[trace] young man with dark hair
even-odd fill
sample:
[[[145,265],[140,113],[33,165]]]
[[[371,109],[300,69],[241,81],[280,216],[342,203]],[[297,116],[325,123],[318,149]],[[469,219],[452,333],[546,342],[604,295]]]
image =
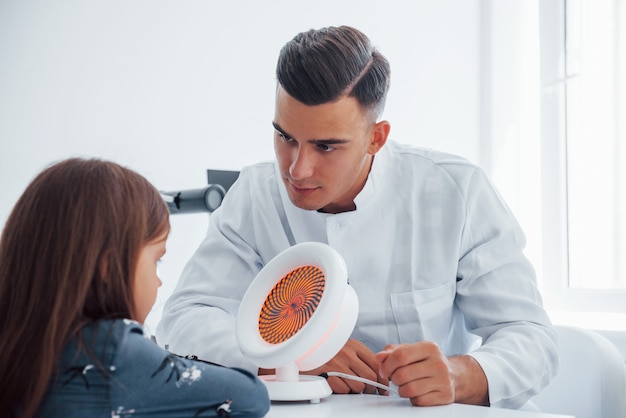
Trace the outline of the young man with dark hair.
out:
[[[208,235],[185,269],[176,290],[166,304],[157,339],[178,354],[195,354],[204,359],[261,373],[239,350],[234,332],[235,318],[240,300],[259,270],[281,251],[299,242],[314,241],[325,242],[340,252],[346,261],[350,282],[360,301],[359,317],[350,340],[334,358],[320,368],[306,373],[345,372],[386,384],[391,381],[414,405],[434,405],[456,402],[519,408],[548,383],[558,364],[554,333],[537,288],[533,268],[523,254],[525,239],[519,225],[480,168],[456,156],[389,142],[390,123],[381,118],[389,85],[390,69],[388,62],[359,30],[343,26],[301,32],[283,47],[278,60],[274,144],[276,160],[244,168],[219,209],[212,214]],[[335,393],[375,393],[376,387],[331,376],[328,381]]]

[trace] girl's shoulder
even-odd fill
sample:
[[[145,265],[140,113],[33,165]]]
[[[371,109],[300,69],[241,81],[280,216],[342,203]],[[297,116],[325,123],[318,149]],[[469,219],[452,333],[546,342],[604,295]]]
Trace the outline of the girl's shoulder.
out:
[[[108,319],[90,322],[83,326],[80,330],[66,345],[61,358],[61,364],[66,365],[70,363],[79,363],[91,361],[96,361],[103,365],[111,364],[117,352],[130,335],[135,335],[144,339],[143,328],[139,323],[126,319]]]

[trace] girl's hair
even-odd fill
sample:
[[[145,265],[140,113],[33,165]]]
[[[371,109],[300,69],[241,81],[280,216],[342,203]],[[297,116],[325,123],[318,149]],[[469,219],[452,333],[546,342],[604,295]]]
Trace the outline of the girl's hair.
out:
[[[281,49],[276,70],[277,81],[290,96],[307,105],[317,105],[332,102],[344,96],[356,98],[364,111],[369,112],[375,120],[382,114],[390,82],[390,66],[385,57],[373,47],[366,35],[354,28],[348,26],[330,27],[299,33]]]
[[[94,159],[73,158],[62,161],[47,168],[34,179],[16,203],[5,225],[0,241],[0,389],[0,417],[19,415],[27,418],[34,415],[45,394],[64,346],[88,322],[108,318],[134,318],[134,308],[132,293],[133,280],[140,250],[147,243],[169,232],[169,212],[158,191],[142,176],[115,163]]]

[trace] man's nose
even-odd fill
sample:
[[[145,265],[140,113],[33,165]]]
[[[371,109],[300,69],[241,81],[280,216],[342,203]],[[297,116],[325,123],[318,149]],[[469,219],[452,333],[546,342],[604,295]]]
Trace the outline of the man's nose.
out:
[[[294,158],[289,170],[291,177],[296,180],[309,178],[313,175],[314,169],[314,156],[307,150],[303,147],[299,147],[295,152]]]

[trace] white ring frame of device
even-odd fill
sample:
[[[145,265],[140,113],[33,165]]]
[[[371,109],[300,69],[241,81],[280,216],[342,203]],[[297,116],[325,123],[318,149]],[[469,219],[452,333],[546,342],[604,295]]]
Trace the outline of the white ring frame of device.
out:
[[[278,254],[259,272],[247,290],[240,304],[236,322],[236,335],[242,352],[260,368],[276,369],[276,375],[260,376],[268,388],[270,399],[284,401],[309,400],[315,404],[322,398],[330,395],[332,391],[324,378],[317,376],[300,375],[299,372],[314,369],[329,361],[340,350],[350,337],[358,316],[358,299],[354,290],[348,283],[347,269],[342,256],[329,245],[316,242],[305,242],[293,246]],[[325,274],[325,287],[317,308],[306,323],[293,335],[283,343],[271,344],[264,340],[259,332],[258,319],[267,296],[281,279],[291,272],[305,266],[313,266],[318,268]]]

